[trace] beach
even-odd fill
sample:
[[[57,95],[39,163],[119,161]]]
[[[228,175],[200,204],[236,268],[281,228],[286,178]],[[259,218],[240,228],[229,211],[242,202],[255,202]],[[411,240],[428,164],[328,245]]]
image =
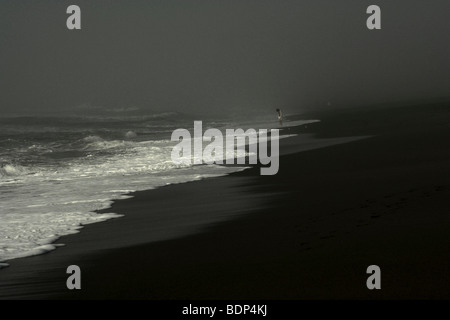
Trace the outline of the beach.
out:
[[[417,105],[391,106],[313,111],[296,116],[301,119],[318,119],[322,121],[289,129],[289,134],[301,134],[281,141],[280,171],[274,176],[261,176],[258,166],[225,176],[172,185],[134,193],[132,198],[115,201],[107,212],[119,213],[124,217],[84,226],[79,233],[62,237],[57,242],[65,245],[47,254],[7,261],[10,267],[0,270],[0,299],[147,299],[151,300],[216,299],[269,299],[274,300],[349,299],[450,299],[450,250],[450,217],[448,207],[450,192],[450,105],[444,101]],[[302,134],[312,134],[321,139],[360,137],[341,143],[298,151],[295,142]],[[75,264],[81,268],[82,290],[68,290],[66,268]],[[381,290],[368,290],[366,268],[377,264],[381,270]],[[173,219],[173,229],[157,227],[168,219]]]

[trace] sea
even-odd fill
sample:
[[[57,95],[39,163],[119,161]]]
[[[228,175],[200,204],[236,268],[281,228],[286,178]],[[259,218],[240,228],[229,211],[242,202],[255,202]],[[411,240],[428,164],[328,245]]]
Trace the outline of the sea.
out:
[[[238,166],[175,164],[171,158],[172,149],[179,142],[170,140],[174,129],[183,128],[193,131],[195,117],[173,112],[134,116],[85,116],[81,115],[50,117],[46,116],[21,117],[13,116],[0,118],[0,267],[8,266],[7,260],[45,253],[56,249],[60,244],[53,243],[62,236],[80,232],[84,225],[122,217],[114,212],[98,214],[96,210],[109,208],[113,200],[129,198],[132,192],[157,188],[162,186],[220,176],[246,169],[246,165]],[[220,130],[242,128],[278,128],[278,123],[275,119],[264,118],[248,121],[211,118],[203,122],[203,129],[216,128]],[[227,158],[236,156],[225,152],[223,156]],[[297,121],[297,125],[311,121]]]

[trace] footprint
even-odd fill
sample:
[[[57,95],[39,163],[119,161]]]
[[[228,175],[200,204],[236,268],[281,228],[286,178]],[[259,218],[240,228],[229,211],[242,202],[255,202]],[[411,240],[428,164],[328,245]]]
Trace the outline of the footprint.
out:
[[[369,225],[369,223],[366,223],[362,224],[358,224],[357,227],[360,227]]]
[[[328,236],[323,236],[319,238],[323,240],[333,238],[336,236],[332,235],[326,235]]]

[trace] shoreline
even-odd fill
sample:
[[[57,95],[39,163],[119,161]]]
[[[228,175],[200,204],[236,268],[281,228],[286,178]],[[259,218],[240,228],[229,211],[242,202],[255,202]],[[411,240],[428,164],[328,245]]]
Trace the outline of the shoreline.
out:
[[[293,124],[297,121],[292,122],[293,126],[289,126],[281,129],[286,131],[286,137],[280,136],[284,139],[287,138],[290,140],[282,142],[287,144],[283,148],[285,154],[310,150],[325,147],[331,145],[345,143],[367,137],[332,138],[330,139],[315,139],[313,134],[303,134],[302,139],[291,139],[299,133],[301,128],[321,121],[319,120],[300,120],[305,124]],[[204,181],[205,179],[225,177],[242,171],[251,169],[255,167],[262,168],[261,164],[252,165],[248,163],[247,157],[244,164],[220,164],[216,166],[233,168],[235,167],[241,170],[221,174],[213,177],[204,177],[199,179],[162,185],[154,188],[134,191],[122,194],[125,198],[121,199],[116,198],[110,199],[110,205],[101,209],[90,211],[99,214],[109,214],[118,215],[103,221],[93,223],[99,223],[114,219],[122,218],[124,214],[117,214],[111,210],[112,203],[126,199],[134,198],[136,193],[145,192],[173,185],[183,184],[198,181]],[[9,262],[15,260],[36,256],[49,253],[55,250],[66,245],[63,243],[59,243],[61,239],[64,239],[68,236],[82,232],[84,228],[92,223],[82,225],[81,229],[65,234],[61,235],[54,241],[41,245],[42,249],[36,247],[34,250],[40,249],[41,253],[35,253],[14,258],[0,261],[0,270],[9,267]],[[195,233],[195,231],[184,231],[179,234],[175,234],[167,239],[181,237],[184,233],[189,234]],[[156,239],[151,241],[161,241],[166,239],[156,237]],[[296,146],[295,151],[289,150],[289,146]],[[201,166],[206,164],[201,164],[193,166]],[[43,247],[53,247],[51,249]],[[199,223],[200,227],[203,223]],[[217,222],[221,221],[219,218]],[[299,149],[299,144],[301,144]]]
[[[134,198],[114,201],[113,211],[127,216],[85,226],[80,233],[62,237],[66,247],[43,255],[9,261],[12,267],[0,270],[0,298],[125,299],[361,299],[449,298],[445,288],[450,282],[444,271],[450,258],[444,249],[450,242],[445,232],[450,223],[446,210],[446,199],[450,189],[447,178],[449,153],[444,147],[449,136],[447,105],[430,111],[428,107],[374,111],[377,117],[371,117],[371,111],[360,114],[356,111],[350,112],[354,120],[330,113],[320,123],[302,129],[303,134],[317,132],[319,137],[375,135],[371,138],[324,148],[282,155],[280,159],[280,171],[276,176],[262,177],[257,174],[257,167],[224,176],[137,192]],[[178,208],[192,213],[222,210],[224,215],[240,215],[235,219],[214,222],[199,232],[172,239],[148,243],[145,225],[154,225],[147,214],[152,207],[160,211],[160,218]],[[383,290],[373,293],[365,288],[365,266],[379,260],[383,275]],[[65,286],[67,263],[80,265],[84,287],[78,292],[68,291]],[[132,244],[123,240],[132,234],[135,240]],[[429,216],[423,213],[431,207],[435,213]]]

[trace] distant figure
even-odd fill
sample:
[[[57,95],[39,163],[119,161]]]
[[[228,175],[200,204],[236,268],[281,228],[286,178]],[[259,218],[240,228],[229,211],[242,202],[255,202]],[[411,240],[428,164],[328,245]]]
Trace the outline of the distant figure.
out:
[[[277,108],[276,110],[278,117],[278,122],[279,120],[281,127],[283,124],[282,125],[283,120],[283,116],[281,110],[282,109]]]

